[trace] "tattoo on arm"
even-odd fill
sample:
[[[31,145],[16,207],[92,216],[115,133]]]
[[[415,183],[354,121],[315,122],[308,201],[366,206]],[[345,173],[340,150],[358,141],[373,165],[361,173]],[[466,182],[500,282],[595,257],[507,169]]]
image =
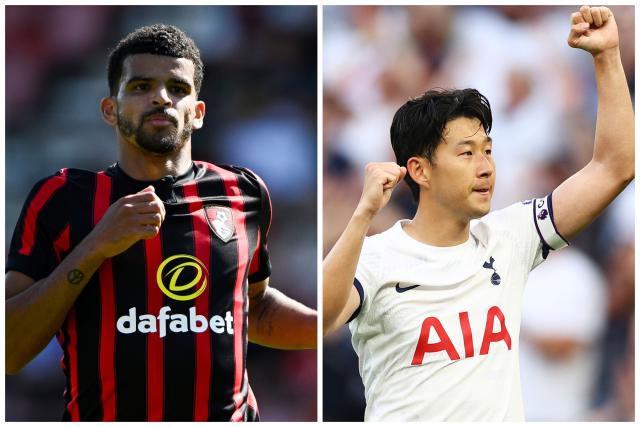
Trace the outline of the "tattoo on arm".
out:
[[[273,332],[273,317],[275,310],[273,309],[275,301],[274,298],[266,293],[260,302],[258,308],[259,312],[257,318],[257,329],[258,333],[268,335],[266,336],[271,336]]]
[[[67,274],[67,278],[68,282],[75,285],[79,284],[83,281],[84,277],[84,273],[78,269],[73,269]]]

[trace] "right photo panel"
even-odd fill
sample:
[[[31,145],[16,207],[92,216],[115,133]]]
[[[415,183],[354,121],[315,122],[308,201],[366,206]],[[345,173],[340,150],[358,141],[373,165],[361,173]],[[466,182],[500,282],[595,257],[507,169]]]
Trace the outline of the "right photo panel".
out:
[[[323,421],[634,421],[634,327],[635,85],[634,6],[324,6],[323,13]]]

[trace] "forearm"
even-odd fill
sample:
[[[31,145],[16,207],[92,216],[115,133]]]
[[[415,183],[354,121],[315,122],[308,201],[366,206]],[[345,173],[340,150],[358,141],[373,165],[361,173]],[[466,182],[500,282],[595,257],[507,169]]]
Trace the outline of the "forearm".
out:
[[[598,102],[595,141],[593,161],[604,165],[608,171],[617,175],[622,182],[630,182],[634,177],[634,114],[627,82],[621,61],[619,48],[606,50],[594,56],[595,73],[597,86]]]
[[[10,374],[17,373],[46,346],[53,336],[61,327],[71,307],[91,277],[105,259],[98,254],[90,240],[86,239],[73,250],[48,277],[34,283],[26,289],[18,293],[11,292],[8,286],[5,304],[6,312],[6,342],[6,372]]]
[[[317,312],[301,303],[292,299],[275,289],[268,287],[258,300],[251,302],[249,317],[249,337],[250,341],[264,346],[281,349],[312,349],[317,348]]]
[[[335,329],[340,322],[340,318],[347,305],[352,288],[357,266],[365,237],[371,222],[372,215],[356,211],[338,240],[323,261],[323,329],[325,335]]]

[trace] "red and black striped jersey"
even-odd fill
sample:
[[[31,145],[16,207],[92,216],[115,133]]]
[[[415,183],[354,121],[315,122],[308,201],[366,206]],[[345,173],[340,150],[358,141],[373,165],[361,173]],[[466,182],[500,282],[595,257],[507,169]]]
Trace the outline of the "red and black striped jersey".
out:
[[[248,298],[248,284],[267,279],[271,270],[267,247],[267,236],[271,219],[270,197],[264,183],[248,169],[195,162],[186,174],[150,182],[137,181],[125,174],[117,164],[97,173],[74,169],[65,169],[37,183],[29,195],[14,233],[7,262],[7,269],[22,272],[37,281],[48,276],[71,250],[82,241],[103,216],[110,205],[123,196],[136,193],[151,184],[165,205],[166,217],[156,238],[139,241],[122,253],[105,261],[92,277],[68,314],[57,338],[63,350],[62,366],[67,380],[64,420],[258,420],[257,406],[249,385],[246,369]]]

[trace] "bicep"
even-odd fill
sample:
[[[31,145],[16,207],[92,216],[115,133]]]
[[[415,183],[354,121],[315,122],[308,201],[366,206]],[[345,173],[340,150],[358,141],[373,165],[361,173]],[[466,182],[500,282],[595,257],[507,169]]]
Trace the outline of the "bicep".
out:
[[[10,270],[6,273],[5,278],[5,300],[7,300],[22,292],[31,286],[35,281],[30,277],[22,273],[15,271]]]
[[[615,198],[625,187],[628,183],[620,180],[615,173],[600,163],[591,161],[588,165],[567,179],[554,190],[552,198],[554,219],[558,232],[567,239],[571,239],[594,220]]]
[[[361,299],[360,295],[355,286],[351,286],[347,300],[345,306],[332,325],[328,326],[324,332],[325,336],[326,335],[336,330],[347,323],[360,307],[361,303]]]

